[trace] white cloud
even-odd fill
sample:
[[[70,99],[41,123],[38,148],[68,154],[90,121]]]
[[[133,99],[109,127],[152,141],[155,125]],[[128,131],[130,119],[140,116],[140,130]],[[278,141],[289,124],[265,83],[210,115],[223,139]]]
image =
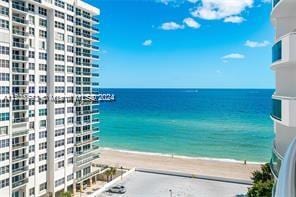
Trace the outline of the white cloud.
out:
[[[174,0],[159,0],[159,2],[164,4],[167,5]]]
[[[226,17],[224,20],[225,23],[241,23],[246,20],[242,17],[238,16],[228,16],[230,17]]]
[[[262,0],[262,3],[271,3],[273,1],[269,0]]]
[[[141,44],[144,46],[151,46],[152,44],[152,40],[146,40]]]
[[[192,28],[197,29],[200,27],[200,24],[193,19],[191,18],[185,18],[183,21],[187,26]]]
[[[167,23],[163,23],[160,27],[160,29],[165,30],[173,30],[184,29],[184,25],[177,24],[176,22],[165,22]]]
[[[259,42],[247,40],[245,43],[245,46],[252,48],[265,47],[269,45],[270,43],[271,42],[264,40],[266,41]]]
[[[237,53],[233,53],[226,55],[221,58],[223,59],[243,59],[246,57],[244,55]]]
[[[196,3],[200,0],[187,0],[188,2],[192,3]]]
[[[191,11],[191,13],[194,17],[198,17],[207,20],[217,20],[224,19],[228,17],[240,15],[245,9],[250,8],[253,6],[254,1],[252,0],[201,0],[202,4],[198,7]]]

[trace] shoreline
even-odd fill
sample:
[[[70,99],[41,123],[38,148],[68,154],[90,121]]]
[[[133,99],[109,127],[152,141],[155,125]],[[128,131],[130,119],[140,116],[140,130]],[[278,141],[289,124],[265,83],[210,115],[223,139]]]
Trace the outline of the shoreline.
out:
[[[203,157],[199,157],[182,155],[174,154],[159,153],[153,152],[138,151],[122,149],[119,149],[107,147],[101,147],[100,150],[107,151],[115,151],[125,153],[138,154],[145,155],[158,156],[167,157],[171,158],[171,157],[183,159],[199,160],[214,161],[222,162],[237,163],[244,164],[244,160],[239,160],[227,158],[221,158]],[[250,161],[246,160],[247,164],[262,165],[266,163],[268,162],[262,162]]]
[[[244,165],[243,161],[219,159],[189,157],[185,156],[173,155],[157,153],[141,152],[138,151],[120,150],[105,147],[100,149],[100,158],[99,163],[112,166],[119,168],[121,167],[130,169],[133,168],[141,168],[158,170],[162,170],[174,172],[180,172],[198,175],[203,176],[208,176],[244,180],[249,181],[253,171],[261,169],[261,163],[254,163],[248,162]]]

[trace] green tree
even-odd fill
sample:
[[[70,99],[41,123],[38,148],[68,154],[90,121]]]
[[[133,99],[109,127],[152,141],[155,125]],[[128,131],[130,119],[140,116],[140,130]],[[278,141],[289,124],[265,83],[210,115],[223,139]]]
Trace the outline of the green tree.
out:
[[[107,182],[109,182],[110,178],[110,177],[112,173],[110,169],[106,170],[104,174],[105,174]]]
[[[117,169],[115,167],[111,167],[110,170],[111,176],[111,180],[113,180],[113,176],[116,175]]]
[[[71,192],[67,191],[66,192],[62,192],[62,195],[60,196],[65,197],[71,197],[72,196]]]
[[[251,197],[270,197],[272,196],[272,192],[274,181],[274,180],[273,176],[271,172],[270,165],[268,164],[266,164],[261,166],[261,170],[259,171],[254,171],[251,178],[253,181],[253,185],[252,187],[248,189],[248,196]]]

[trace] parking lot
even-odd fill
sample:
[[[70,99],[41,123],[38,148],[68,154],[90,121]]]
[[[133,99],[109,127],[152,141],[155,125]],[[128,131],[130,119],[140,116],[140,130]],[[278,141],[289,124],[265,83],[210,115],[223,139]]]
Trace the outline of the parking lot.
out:
[[[245,194],[247,191],[248,185],[216,181],[206,180],[193,178],[189,178],[162,174],[158,174],[143,172],[136,171],[130,175],[122,180],[118,184],[124,185],[126,189],[126,194],[112,194],[108,192],[105,192],[99,196],[106,197],[167,197],[225,197],[233,197],[239,194]]]

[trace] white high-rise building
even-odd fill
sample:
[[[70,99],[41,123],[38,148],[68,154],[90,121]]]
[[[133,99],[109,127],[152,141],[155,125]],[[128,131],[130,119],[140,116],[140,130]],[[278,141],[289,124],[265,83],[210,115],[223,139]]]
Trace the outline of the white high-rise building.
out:
[[[273,7],[271,15],[272,22],[276,32],[275,39],[275,43],[272,50],[272,63],[271,68],[275,71],[276,83],[276,89],[272,99],[273,107],[271,116],[274,122],[274,128],[276,136],[274,142],[273,149],[273,153],[271,161],[271,168],[276,180],[278,177],[280,169],[289,146],[296,136],[296,0],[273,0]]]
[[[74,101],[79,96],[91,95],[94,91],[93,86],[97,86],[98,68],[97,61],[99,57],[92,52],[99,49],[94,44],[99,41],[95,34],[99,32],[95,27],[99,20],[94,17],[100,14],[100,10],[80,0],[0,0],[0,136],[0,197],[60,196],[60,192],[67,191],[75,192],[76,188],[83,188],[84,183],[90,186],[100,172],[101,168],[93,163],[98,159],[97,132],[99,132],[98,121],[98,102],[86,100],[80,103]],[[28,96],[13,99],[8,97],[19,94]],[[46,96],[50,99],[36,99]],[[51,98],[60,98],[55,100]]]

